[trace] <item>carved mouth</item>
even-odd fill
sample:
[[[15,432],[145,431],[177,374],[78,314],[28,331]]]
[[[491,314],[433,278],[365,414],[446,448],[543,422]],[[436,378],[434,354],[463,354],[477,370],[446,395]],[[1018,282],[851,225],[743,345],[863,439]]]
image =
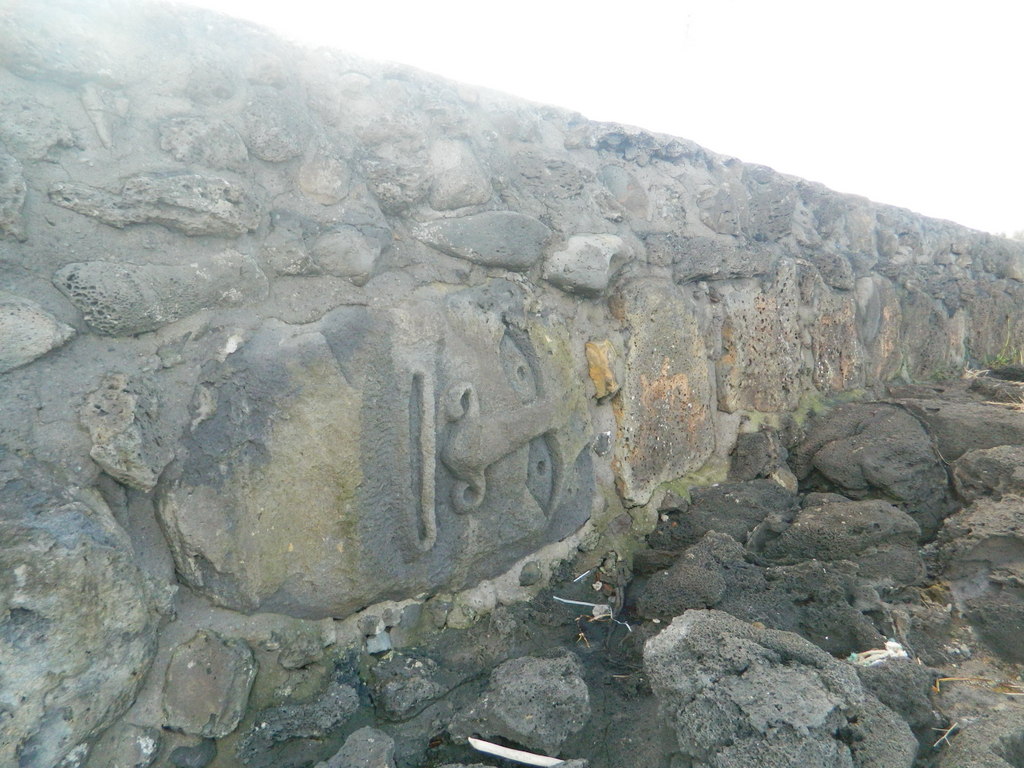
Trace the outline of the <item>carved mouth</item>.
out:
[[[409,404],[409,437],[410,475],[413,481],[414,528],[417,547],[424,551],[433,549],[437,538],[437,528],[435,507],[436,438],[434,405],[435,401],[434,384],[431,376],[423,371],[415,371],[412,377]]]

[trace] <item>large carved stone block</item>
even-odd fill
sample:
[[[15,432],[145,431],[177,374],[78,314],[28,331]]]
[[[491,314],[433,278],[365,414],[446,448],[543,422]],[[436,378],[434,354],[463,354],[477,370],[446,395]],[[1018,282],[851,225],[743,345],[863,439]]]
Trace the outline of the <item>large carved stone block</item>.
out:
[[[679,289],[668,281],[644,280],[631,283],[616,297],[615,306],[630,334],[626,350],[625,374],[621,392],[613,400],[619,432],[615,457],[620,495],[629,502],[645,503],[658,484],[678,478],[701,467],[715,449],[715,438],[711,403],[713,395],[707,356],[694,316],[687,308]]]
[[[246,611],[260,609],[311,617],[340,616],[380,599],[409,596],[439,588],[457,589],[498,573],[540,545],[564,537],[588,519],[592,494],[584,386],[571,368],[564,330],[525,315],[519,290],[501,281],[438,301],[410,302],[390,310],[342,306],[311,327],[269,322],[223,364],[210,366],[197,392],[195,425],[162,486],[160,512],[182,579],[223,605]]]

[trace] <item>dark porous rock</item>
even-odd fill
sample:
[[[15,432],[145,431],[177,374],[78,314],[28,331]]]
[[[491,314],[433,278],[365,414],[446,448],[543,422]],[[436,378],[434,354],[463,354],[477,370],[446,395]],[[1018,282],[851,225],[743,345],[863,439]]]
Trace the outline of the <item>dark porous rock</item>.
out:
[[[924,567],[915,545],[921,530],[909,515],[890,504],[879,500],[835,501],[802,508],[789,521],[771,517],[751,535],[751,549],[772,563],[793,564],[810,560],[831,561],[846,560],[858,562],[860,577],[871,583],[902,586],[916,582],[924,576]]]
[[[865,403],[840,406],[810,429],[805,440],[794,450],[791,459],[795,474],[804,484],[819,490],[836,490],[853,499],[880,498],[900,502],[919,525],[923,537],[932,538],[945,516],[955,508],[942,459],[951,456],[937,453],[931,438],[915,417],[902,408],[884,403]]]
[[[359,708],[359,698],[355,688],[335,681],[319,697],[304,703],[283,705],[262,710],[257,714],[251,727],[239,741],[236,750],[237,757],[247,766],[269,767],[275,765],[275,748],[293,740],[320,739],[346,721]]]
[[[955,603],[993,651],[1004,658],[1017,663],[1024,663],[1024,645],[1020,642],[1024,633],[1024,498],[1007,495],[998,501],[982,498],[966,509],[948,518],[939,536],[939,556],[944,565],[944,577],[948,581]]]
[[[856,666],[862,685],[894,712],[905,720],[920,740],[934,740],[933,729],[941,723],[932,701],[932,688],[938,672],[911,659],[890,659],[883,663],[870,666]]]
[[[384,720],[395,721],[407,720],[447,691],[435,679],[438,673],[438,664],[431,659],[410,657],[395,653],[381,661],[372,670],[373,686],[373,698],[379,714]]]
[[[1002,445],[1024,445],[1024,411],[1009,406],[958,400],[920,399],[907,399],[899,401],[917,416],[927,427],[944,459],[952,463],[969,451],[990,448]]]
[[[827,563],[810,561],[794,565],[769,567],[760,573],[747,568],[738,572],[745,576],[741,590],[732,587],[733,573],[727,572],[727,589],[718,609],[751,621],[759,621],[769,627],[797,633],[833,655],[841,656],[883,646],[886,638],[876,625],[876,616],[884,615],[884,607],[877,592],[859,579],[856,564],[847,562]]]
[[[680,759],[713,768],[748,766],[846,768],[910,768],[918,745],[908,726],[862,687],[852,666],[838,661],[796,634],[755,627],[720,611],[688,611],[645,644],[644,667],[664,713],[675,730]]]
[[[395,768],[395,741],[387,734],[371,727],[364,727],[351,734],[346,740],[342,748],[331,758],[325,762],[318,763],[315,768]]]
[[[492,672],[489,687],[470,708],[456,716],[448,729],[455,738],[464,738],[477,733],[488,739],[507,739],[529,750],[539,750],[549,755],[557,755],[567,738],[581,729],[591,715],[588,687],[581,676],[580,664],[574,655],[567,654],[553,658],[520,657],[503,663]]]
[[[724,563],[743,562],[743,548],[728,535],[708,532],[701,541],[685,550],[668,568],[652,575],[643,586],[636,598],[638,614],[647,618],[670,619],[691,608],[710,608],[718,604],[726,589],[726,581],[722,571]]]
[[[687,511],[677,519],[679,529],[673,534],[677,540],[694,543],[710,531],[726,534],[741,543],[746,542],[748,534],[769,516],[780,517],[789,517],[799,507],[799,497],[772,480],[760,479],[745,482],[723,483],[703,488],[694,488],[691,493],[691,502]]]
[[[952,464],[952,475],[954,486],[958,495],[965,503],[969,504],[982,497],[989,496],[998,499],[1004,494],[1024,495],[1024,445],[1006,445],[985,449],[972,450],[964,454]]]
[[[768,477],[787,461],[788,453],[777,431],[763,429],[757,432],[738,434],[736,445],[731,455],[729,479],[733,481],[746,481]]]
[[[692,607],[713,607],[747,621],[760,623],[768,627],[797,633],[832,654],[841,655],[883,646],[885,639],[874,621],[885,613],[877,592],[858,575],[858,564],[845,561],[826,563],[813,560],[792,565],[767,567],[758,563],[730,536],[711,532],[676,558],[667,568],[653,574],[636,592],[636,607],[641,616],[666,620]]]

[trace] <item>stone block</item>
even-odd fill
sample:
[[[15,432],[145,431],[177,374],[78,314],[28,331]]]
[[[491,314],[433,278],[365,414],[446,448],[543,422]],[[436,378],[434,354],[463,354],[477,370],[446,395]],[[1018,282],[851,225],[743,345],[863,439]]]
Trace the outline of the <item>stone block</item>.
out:
[[[166,727],[189,734],[210,738],[221,738],[235,730],[244,714],[257,668],[252,652],[244,641],[235,638],[227,639],[210,630],[200,630],[193,638],[175,648],[166,671],[162,702]]]

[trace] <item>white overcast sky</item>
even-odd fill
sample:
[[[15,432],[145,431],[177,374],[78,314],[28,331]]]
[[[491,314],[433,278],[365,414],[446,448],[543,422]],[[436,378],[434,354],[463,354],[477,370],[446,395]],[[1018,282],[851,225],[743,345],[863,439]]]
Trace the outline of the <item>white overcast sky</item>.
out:
[[[400,62],[452,78],[579,111],[589,118],[630,124],[691,139],[712,150],[827,184],[831,187],[992,232],[1024,231],[1024,107],[1024,4],[1018,0],[630,0],[511,0],[503,2],[439,0],[412,2],[321,0],[190,0],[196,4],[255,21],[299,42],[332,47],[369,58]]]

